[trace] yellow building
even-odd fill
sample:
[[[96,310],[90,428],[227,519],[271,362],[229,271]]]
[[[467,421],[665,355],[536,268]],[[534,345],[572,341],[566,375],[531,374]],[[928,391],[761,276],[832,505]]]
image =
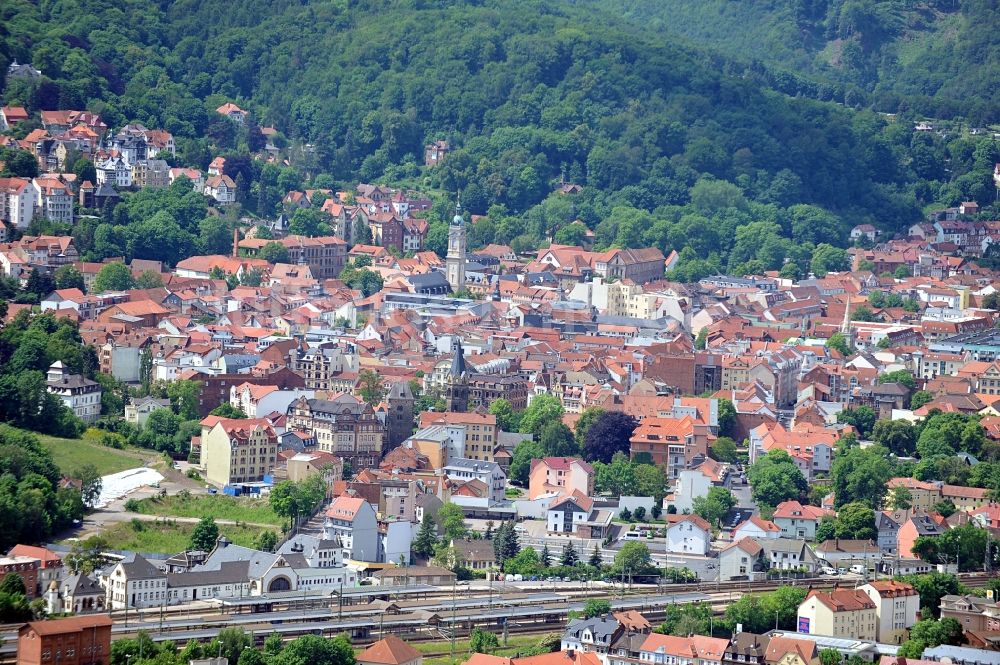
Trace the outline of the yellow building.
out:
[[[861,589],[835,589],[829,592],[811,591],[799,607],[797,630],[801,633],[836,637],[857,640],[875,640],[877,633],[877,615],[875,602]]]
[[[421,414],[420,423],[421,428],[425,428],[435,425],[441,425],[449,428],[464,427],[463,451],[452,450],[450,456],[481,461],[494,461],[494,451],[497,445],[499,431],[495,415],[486,413],[470,412],[425,412]],[[421,453],[427,454],[422,448]],[[445,458],[444,465],[448,464]]]
[[[940,483],[921,481],[907,477],[897,477],[889,480],[887,484],[888,492],[887,498],[892,509],[898,508],[892,502],[893,489],[897,487],[904,487],[909,491],[911,499],[911,508],[918,511],[926,512],[931,510],[935,504],[942,500],[942,492]]]
[[[208,482],[221,486],[243,483],[259,482],[274,468],[277,458],[278,444],[276,434],[266,419],[229,419],[210,416],[202,421],[201,461]]]

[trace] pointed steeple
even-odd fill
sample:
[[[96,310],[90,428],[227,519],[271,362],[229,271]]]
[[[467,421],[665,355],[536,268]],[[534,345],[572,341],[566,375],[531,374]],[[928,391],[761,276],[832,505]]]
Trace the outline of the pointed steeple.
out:
[[[850,293],[847,296],[844,317],[842,323],[840,332],[843,334],[847,343],[848,347],[853,348],[853,335],[851,327],[851,319],[850,315],[851,301]]]
[[[464,358],[464,355],[460,339],[455,344],[455,350],[449,372],[450,377],[460,377],[466,374],[467,368]]]

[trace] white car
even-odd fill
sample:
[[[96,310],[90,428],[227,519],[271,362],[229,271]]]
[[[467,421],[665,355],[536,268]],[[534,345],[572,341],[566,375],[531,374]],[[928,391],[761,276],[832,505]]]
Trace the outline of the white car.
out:
[[[826,567],[822,567],[820,572],[825,575],[835,575],[837,574],[837,570],[831,567],[825,566]]]

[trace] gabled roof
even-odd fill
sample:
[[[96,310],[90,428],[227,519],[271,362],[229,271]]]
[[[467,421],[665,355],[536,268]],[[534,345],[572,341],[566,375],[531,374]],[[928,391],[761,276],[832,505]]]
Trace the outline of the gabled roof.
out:
[[[409,644],[394,635],[389,635],[370,646],[357,656],[357,661],[361,663],[375,663],[381,665],[399,665],[420,658],[422,654]]]
[[[589,514],[593,507],[593,500],[575,489],[572,494],[561,498],[551,504],[548,510],[555,510],[564,504],[571,503],[581,509],[581,511]]]
[[[835,589],[828,592],[813,590],[807,596],[807,600],[814,597],[833,612],[848,612],[875,609],[876,605],[861,589]]]

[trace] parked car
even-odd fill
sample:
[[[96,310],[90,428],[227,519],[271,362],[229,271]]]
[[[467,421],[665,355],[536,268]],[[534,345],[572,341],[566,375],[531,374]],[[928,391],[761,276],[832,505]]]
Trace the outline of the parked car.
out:
[[[837,575],[837,570],[829,566],[825,566],[821,568],[820,572],[825,575]]]

